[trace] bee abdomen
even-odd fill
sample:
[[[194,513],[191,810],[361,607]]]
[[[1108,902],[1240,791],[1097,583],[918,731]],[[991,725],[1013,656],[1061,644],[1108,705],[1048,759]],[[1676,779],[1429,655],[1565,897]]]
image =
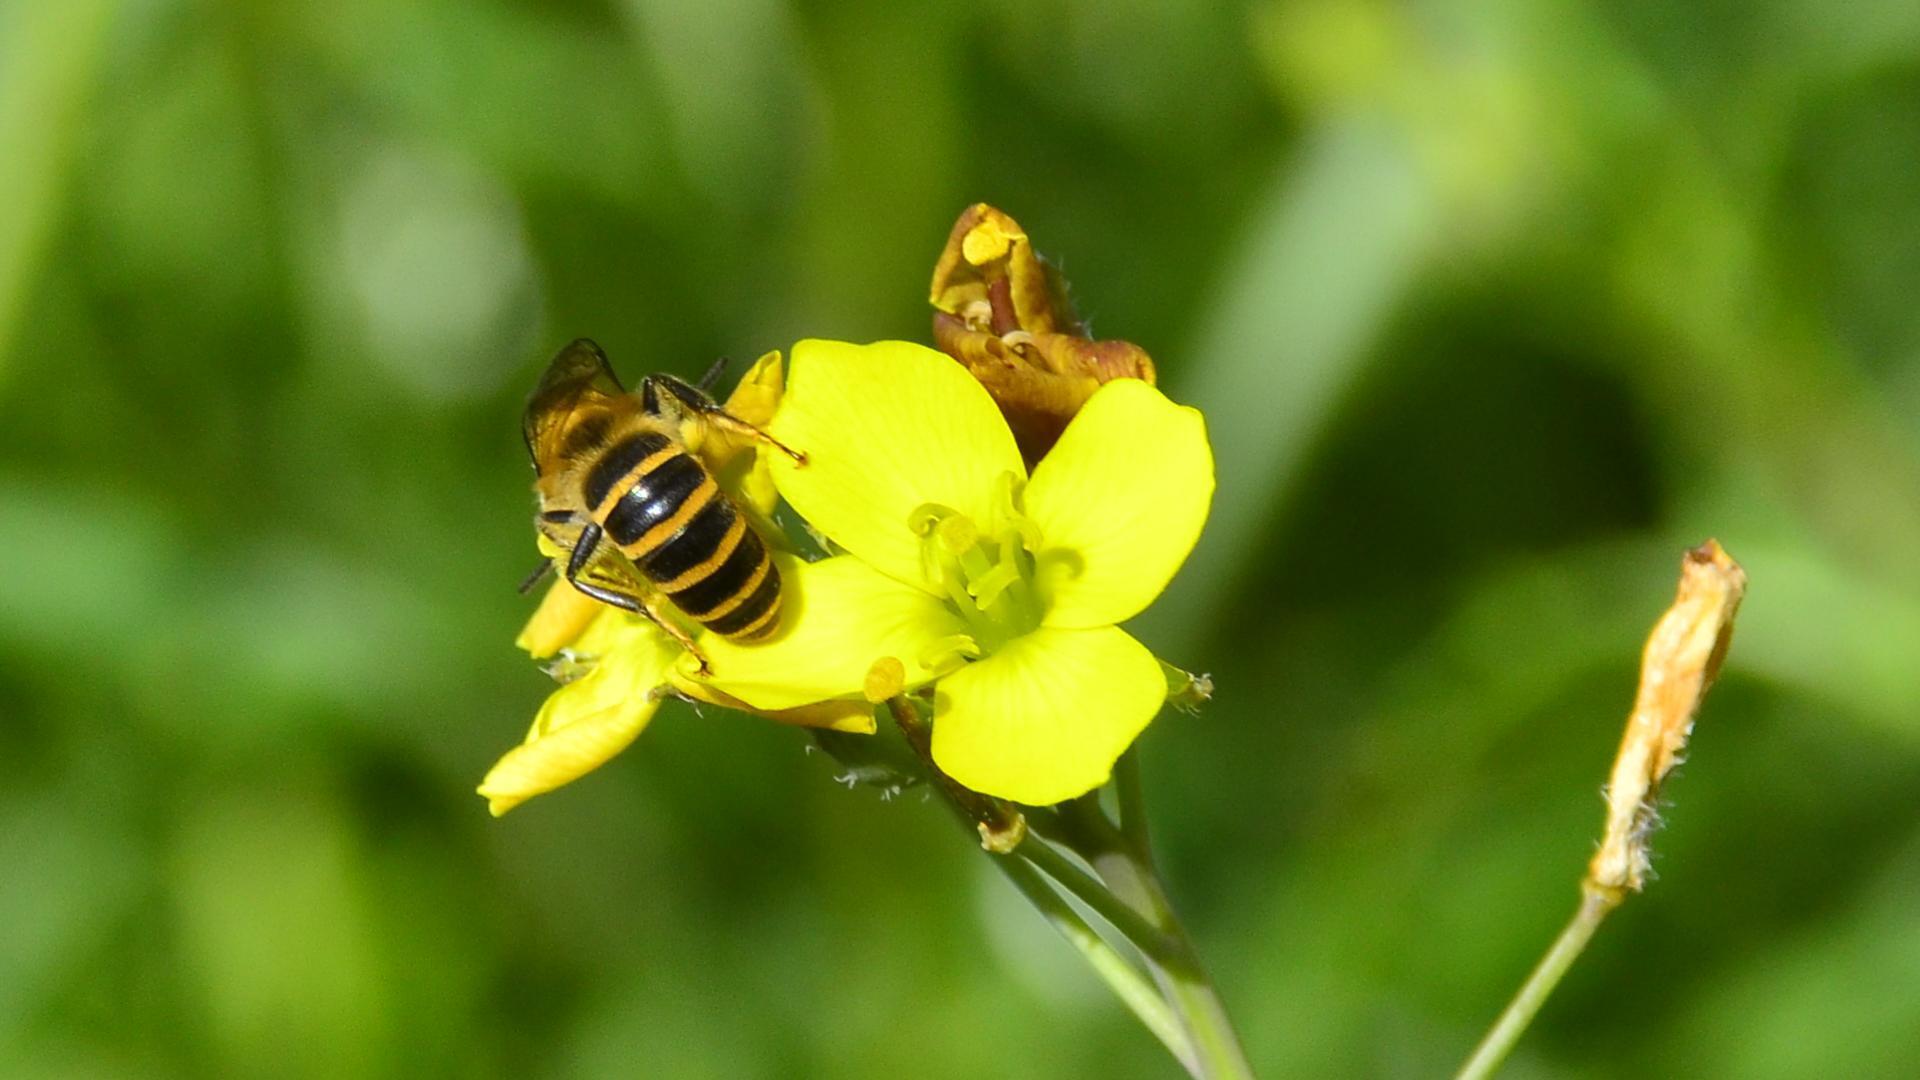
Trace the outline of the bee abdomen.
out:
[[[777,619],[781,583],[779,573],[761,539],[734,508],[723,503],[727,523],[716,542],[708,544],[701,538],[700,549],[706,556],[672,577],[656,578],[662,590],[681,610],[716,633],[735,639],[752,639],[771,632]],[[686,539],[690,548],[697,535],[691,526]]]
[[[618,487],[621,481],[633,477],[638,484],[660,467],[686,455],[678,451],[665,436],[655,432],[642,432],[623,439],[611,446],[595,461],[585,477],[582,492],[588,508],[599,507]],[[697,469],[698,463],[688,461]]]
[[[637,474],[606,510],[603,525],[610,539],[632,558],[644,558],[671,542],[714,504],[725,505],[713,480],[696,460],[682,452],[663,457],[646,472]]]
[[[723,636],[747,641],[771,632],[779,611],[780,577],[763,542],[694,458],[680,453],[652,466],[651,470],[636,477],[603,516],[607,534],[648,578],[685,614]]]

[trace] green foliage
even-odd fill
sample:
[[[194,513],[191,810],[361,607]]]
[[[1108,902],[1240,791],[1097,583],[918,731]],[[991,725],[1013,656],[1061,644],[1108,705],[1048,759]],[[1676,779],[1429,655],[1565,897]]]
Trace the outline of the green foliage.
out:
[[[1681,549],[1714,534],[1752,576],[1729,666],[1675,783],[1654,886],[1613,918],[1519,1049],[1514,1077],[1907,1075],[1915,1060],[1920,758],[1920,248],[1920,18],[1911,4],[1391,3],[1333,0],[1268,5],[480,2],[11,2],[0,6],[0,716],[8,769],[0,814],[0,1072],[9,1075],[1167,1076],[1161,1052],[920,795],[847,791],[800,731],[673,705],[614,766],[494,822],[471,787],[522,731],[548,684],[509,644],[530,605],[511,590],[533,556],[516,412],[542,358],[576,334],[599,338],[624,371],[698,371],[811,336],[927,338],[926,278],[955,213],[983,198],[1011,212],[1065,269],[1096,332],[1147,346],[1171,395],[1207,409],[1222,469],[1214,523],[1172,594],[1135,628],[1157,653],[1218,683],[1207,709],[1164,715],[1141,746],[1167,876],[1264,1075],[1436,1076],[1459,1062],[1572,906],[1643,633],[1667,602]]]

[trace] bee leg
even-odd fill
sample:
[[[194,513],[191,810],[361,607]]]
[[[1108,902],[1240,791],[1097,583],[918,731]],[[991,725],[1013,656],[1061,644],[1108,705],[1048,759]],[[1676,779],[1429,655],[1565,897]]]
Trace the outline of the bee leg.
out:
[[[581,576],[589,565],[603,536],[603,528],[598,522],[589,522],[581,530],[576,539],[567,564],[565,575],[568,581],[578,587],[582,585]]]
[[[703,375],[696,385],[702,393],[710,394],[713,388],[724,373],[730,362],[728,357],[722,356],[715,361]]]
[[[527,576],[518,586],[518,592],[523,595],[527,593],[553,570],[553,564],[551,560],[543,560],[538,567]]]
[[[644,598],[587,580],[585,575],[604,531],[598,523],[591,523],[583,528],[569,558],[565,574],[566,580],[577,590],[591,598],[646,618],[679,643],[697,662],[699,676],[711,675],[711,666],[691,637],[682,628],[659,612]]]
[[[656,374],[645,377],[641,386],[643,408],[652,415],[682,417],[690,415],[701,421],[769,445],[789,457],[798,465],[804,466],[807,461],[806,455],[787,446],[759,427],[730,414],[700,390],[671,375]]]
[[[707,659],[691,637],[677,623],[666,617],[652,605],[643,600],[639,612],[680,644],[688,654],[694,658],[697,664],[696,674],[703,677],[711,675],[711,667]]]

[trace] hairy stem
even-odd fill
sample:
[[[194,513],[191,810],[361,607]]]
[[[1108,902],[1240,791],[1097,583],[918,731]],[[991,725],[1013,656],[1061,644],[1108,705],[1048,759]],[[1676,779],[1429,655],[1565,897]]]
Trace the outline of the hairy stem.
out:
[[[1009,803],[968,789],[949,776],[933,761],[931,749],[931,727],[911,701],[899,694],[886,699],[887,708],[906,741],[925,766],[939,789],[952,805],[977,826],[984,847],[997,854],[1003,854],[1017,847],[1026,834],[1026,822],[1017,808]]]

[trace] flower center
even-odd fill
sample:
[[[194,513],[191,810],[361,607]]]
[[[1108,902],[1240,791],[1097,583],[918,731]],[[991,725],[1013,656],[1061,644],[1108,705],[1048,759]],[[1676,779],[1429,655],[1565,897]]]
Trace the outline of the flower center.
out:
[[[969,634],[960,640],[938,643],[941,656],[927,658],[927,666],[936,670],[950,669],[966,658],[987,654],[1038,628],[1044,613],[1034,582],[1034,552],[1041,546],[1038,528],[1019,509],[1019,483],[1011,472],[1002,473],[995,483],[993,517],[986,529],[969,517],[942,504],[926,503],[912,511],[908,524],[921,539],[922,570],[926,580],[941,590],[950,606],[967,624]]]

